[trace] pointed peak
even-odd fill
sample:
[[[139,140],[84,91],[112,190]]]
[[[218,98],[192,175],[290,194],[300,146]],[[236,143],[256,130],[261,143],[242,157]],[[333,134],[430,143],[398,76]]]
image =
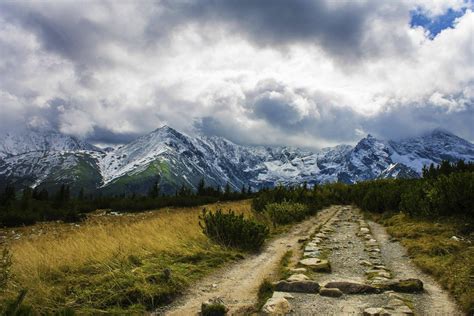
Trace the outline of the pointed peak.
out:
[[[445,135],[450,136],[457,136],[455,135],[449,131],[443,128],[439,127],[436,128],[431,131],[431,135],[437,136],[441,136]]]

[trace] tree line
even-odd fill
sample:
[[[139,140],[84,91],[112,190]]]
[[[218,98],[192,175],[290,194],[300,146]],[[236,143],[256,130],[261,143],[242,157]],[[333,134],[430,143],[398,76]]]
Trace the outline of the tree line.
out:
[[[51,192],[44,188],[33,188],[25,187],[18,191],[13,184],[7,184],[0,196],[0,226],[11,226],[29,225],[39,221],[61,220],[65,222],[74,222],[83,220],[87,214],[98,209],[105,209],[117,212],[135,212],[172,206],[179,207],[194,206],[223,201],[245,199],[253,196],[252,190],[244,185],[239,191],[232,190],[230,184],[226,184],[223,189],[206,185],[202,178],[195,191],[184,185],[177,190],[174,195],[166,195],[162,193],[158,181],[149,188],[147,195],[132,194],[128,195],[123,194],[114,196],[87,195],[82,188],[76,195],[72,195],[69,185],[63,183],[56,192]]]

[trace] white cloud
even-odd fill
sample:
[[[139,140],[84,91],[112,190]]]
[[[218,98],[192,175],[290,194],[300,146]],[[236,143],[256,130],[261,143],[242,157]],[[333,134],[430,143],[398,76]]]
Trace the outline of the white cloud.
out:
[[[279,37],[261,24],[251,27],[225,22],[211,15],[203,22],[199,16],[184,16],[149,2],[132,3],[92,2],[82,5],[70,2],[53,5],[43,2],[6,5],[0,16],[0,72],[0,104],[1,124],[13,116],[26,122],[48,120],[52,125],[69,134],[100,139],[95,133],[100,129],[119,134],[138,134],[147,132],[165,123],[189,133],[197,126],[207,133],[215,133],[246,143],[285,143],[317,147],[340,142],[350,142],[359,138],[362,131],[383,133],[377,122],[385,122],[385,117],[399,113],[410,115],[422,105],[428,118],[431,111],[445,111],[446,118],[456,112],[472,115],[474,72],[473,55],[474,13],[468,9],[451,29],[446,29],[431,40],[422,28],[409,28],[410,10],[419,8],[431,15],[440,15],[449,8],[458,9],[467,5],[462,1],[420,1],[399,2],[360,2],[352,12],[345,12],[358,29],[346,41],[332,42],[329,35],[340,34],[331,29],[330,18],[324,23],[324,33],[299,35],[296,28],[282,34],[282,43],[274,43]],[[464,126],[443,126],[470,139],[474,139],[474,131]],[[451,124],[452,120],[433,115],[433,121],[424,126]],[[330,4],[327,15],[341,9]],[[60,100],[64,110],[58,108],[55,100]],[[280,116],[271,113],[273,109],[280,111]],[[336,27],[348,27],[339,21]],[[253,6],[251,13],[260,14]],[[274,36],[266,41],[262,36]]]

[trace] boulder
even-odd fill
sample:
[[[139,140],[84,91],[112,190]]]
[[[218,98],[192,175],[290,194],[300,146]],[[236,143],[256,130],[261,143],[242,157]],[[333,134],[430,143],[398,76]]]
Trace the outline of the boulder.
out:
[[[273,297],[269,299],[268,299],[264,306],[262,308],[262,312],[267,315],[284,315],[289,313],[291,309],[289,302],[283,297],[279,297],[273,298]]]
[[[296,281],[302,281],[309,280],[309,279],[306,275],[302,274],[295,274],[291,275],[288,279],[287,277],[287,281],[291,282]]]
[[[293,281],[295,282],[282,281],[276,282],[274,285],[274,290],[277,291],[287,292],[308,293],[316,293],[320,290],[320,285],[316,282],[314,281],[306,280],[304,281]]]
[[[337,288],[343,292],[345,294],[369,294],[380,293],[379,289],[370,285],[359,283],[347,281],[339,281],[337,282],[330,282],[325,285],[326,288]]]
[[[360,230],[360,231],[362,234],[366,234],[370,232],[370,230],[369,229],[365,227],[361,227]]]
[[[337,288],[328,288],[324,287],[320,289],[319,293],[321,296],[334,297],[339,297],[343,295],[343,292]]]

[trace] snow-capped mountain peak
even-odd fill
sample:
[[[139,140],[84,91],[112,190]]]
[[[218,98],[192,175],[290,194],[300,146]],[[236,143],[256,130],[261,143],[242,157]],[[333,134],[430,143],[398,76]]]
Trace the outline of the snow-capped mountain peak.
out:
[[[256,188],[279,184],[297,184],[305,182],[312,184],[339,181],[349,183],[378,178],[418,177],[424,164],[440,163],[442,159],[474,161],[474,145],[444,130],[437,129],[428,134],[397,141],[385,141],[368,134],[354,146],[340,145],[314,152],[286,146],[276,147],[250,146],[238,145],[222,137],[189,136],[165,125],[129,143],[112,150],[102,151],[93,146],[69,136],[65,136],[55,132],[42,134],[8,135],[0,139],[0,184],[9,181],[16,181],[22,185],[36,185],[67,182],[77,186],[87,185],[89,190],[104,190],[108,192],[145,192],[155,181],[159,181],[164,192],[171,193],[182,185],[195,188],[200,179],[204,179],[208,185],[223,186],[228,182],[234,190],[249,185]]]

